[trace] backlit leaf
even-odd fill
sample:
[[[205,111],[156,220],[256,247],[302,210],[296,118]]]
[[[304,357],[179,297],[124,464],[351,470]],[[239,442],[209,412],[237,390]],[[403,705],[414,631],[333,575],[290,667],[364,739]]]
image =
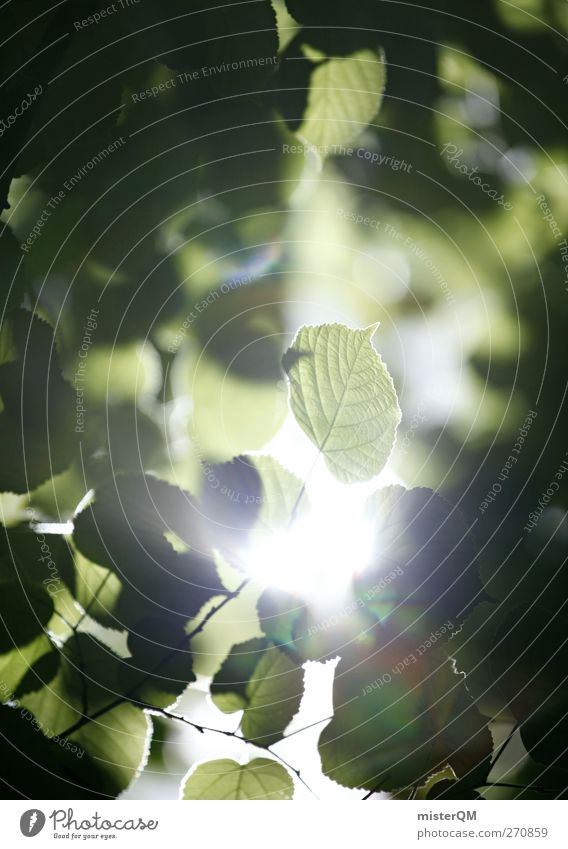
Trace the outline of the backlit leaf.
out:
[[[333,57],[319,62],[311,76],[308,103],[298,134],[311,144],[326,149],[336,145],[346,145],[354,141],[375,117],[381,105],[386,76],[386,65],[383,57],[372,50],[358,50],[349,57]]]
[[[290,382],[290,403],[298,423],[324,456],[328,468],[341,482],[348,483],[369,480],[383,469],[391,452],[401,415],[393,382],[384,364],[370,342],[376,327],[355,331],[342,325],[302,326],[284,357],[283,365]]]
[[[290,800],[294,792],[293,780],[284,767],[270,759],[258,758],[245,765],[241,765],[234,761],[226,759],[213,761],[203,764],[191,771],[182,789],[182,798],[186,800],[212,799],[227,800]]]

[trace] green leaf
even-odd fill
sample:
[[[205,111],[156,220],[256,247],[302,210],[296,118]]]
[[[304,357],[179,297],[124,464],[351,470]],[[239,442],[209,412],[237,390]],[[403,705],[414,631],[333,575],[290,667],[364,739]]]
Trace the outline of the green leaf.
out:
[[[248,701],[241,724],[241,729],[245,738],[266,746],[272,744],[283,738],[285,730],[299,709],[303,693],[304,674],[302,668],[293,663],[282,651],[275,647],[266,650],[252,676],[247,687]]]
[[[262,639],[254,639],[234,647],[212,682],[211,692],[214,703],[225,713],[243,709],[244,713],[240,727],[244,737],[263,746],[269,746],[281,739],[286,728],[299,709],[303,691],[303,670],[283,652]]]
[[[15,646],[20,647],[25,645],[44,632],[54,610],[53,600],[40,585],[20,582],[17,578],[10,579],[0,578],[0,653],[11,651]]]
[[[102,757],[98,758],[95,753],[88,752],[77,742],[45,734],[41,723],[27,708],[2,706],[0,710],[0,790],[4,799],[106,799],[119,792],[120,786],[114,783],[110,774],[109,763],[113,757],[119,759],[124,755],[118,748],[108,748],[108,727],[102,727],[99,742],[95,746]],[[137,730],[134,724],[131,729],[134,736]],[[107,749],[103,743],[106,737]]]
[[[219,464],[203,464],[204,481],[200,507],[208,524],[210,543],[220,550],[234,566],[247,570],[247,557],[251,549],[260,546],[275,535],[287,532],[293,513],[296,517],[307,510],[309,502],[302,481],[270,456],[240,456],[227,463]]]
[[[451,665],[440,650],[432,648],[422,653],[416,643],[385,632],[377,652],[353,650],[338,663],[334,684],[334,717],[320,736],[319,748],[324,774],[345,786],[371,789],[392,790],[424,783],[429,776],[449,765],[458,777],[468,777],[476,787],[487,774],[493,741],[485,723],[465,690],[462,678],[453,672]]]
[[[22,699],[23,706],[34,715],[42,733],[47,737],[61,735],[83,717],[111,704],[124,694],[119,672],[125,668],[127,662],[90,635],[77,634],[64,645],[58,674],[41,690]],[[88,756],[87,761],[95,761],[98,771],[97,779],[91,788],[110,796],[115,796],[126,788],[143,765],[147,755],[147,743],[150,725],[144,713],[132,704],[123,703],[106,712],[97,722],[91,722],[69,735],[69,743],[80,747]],[[79,771],[79,780],[87,787],[91,787],[88,775],[83,776]]]
[[[49,644],[51,649],[45,653],[32,665],[28,669],[26,673],[19,683],[17,688],[14,694],[16,699],[21,698],[27,694],[38,690],[54,678],[58,671],[60,660],[60,655],[58,650],[53,645]]]
[[[261,638],[254,638],[248,641],[235,645],[215,675],[210,687],[212,699],[217,708],[226,713],[231,713],[245,708],[248,701],[247,688],[262,655],[271,644],[268,640]]]
[[[260,474],[262,492],[257,520],[252,535],[253,539],[257,534],[286,532],[289,526],[292,514],[297,518],[309,510],[309,500],[302,481],[272,457],[259,455],[249,458]]]
[[[54,666],[46,669],[45,664],[54,664],[53,658],[50,662],[43,658],[58,657],[58,652],[53,645],[47,635],[42,633],[26,646],[16,648],[9,652],[0,655],[0,702],[9,701],[14,695],[18,697],[39,688],[47,681],[51,680],[56,671]],[[32,680],[32,670],[37,671],[41,667],[43,672],[40,683],[38,679]]]
[[[192,419],[188,429],[189,436],[198,448],[200,455],[217,460],[226,460],[247,451],[260,450],[273,438],[286,417],[287,409],[285,393],[280,390],[276,382],[259,382],[245,379],[229,372],[205,352],[197,354],[186,345],[176,356],[172,372],[172,381],[176,395],[190,395],[193,399]]]
[[[298,423],[324,456],[328,468],[341,482],[350,483],[368,480],[378,474],[388,461],[401,415],[393,382],[383,362],[372,346],[371,340],[376,328],[353,330],[341,325],[303,326],[282,361],[290,382],[290,403]]]
[[[191,771],[183,787],[182,798],[186,800],[292,800],[294,789],[293,780],[284,767],[272,760],[260,758],[252,761],[245,765],[240,765],[236,762],[228,759],[217,760],[202,764]]]
[[[160,707],[169,707],[195,678],[192,667],[192,656],[188,649],[185,631],[176,624],[169,621],[166,615],[159,617],[150,617],[136,623],[128,638],[128,647],[132,656],[128,660],[126,668],[121,670],[120,680],[126,692],[132,692],[145,703]]]
[[[350,57],[333,57],[318,63],[311,76],[308,103],[298,134],[311,144],[326,149],[339,145],[346,145],[354,141],[375,117],[381,105],[386,78],[386,67],[384,56],[368,49],[355,51]]]
[[[113,615],[115,628],[131,630],[142,618],[164,617],[165,612],[181,628],[214,596],[225,592],[217,573],[209,545],[204,535],[200,507],[189,494],[149,476],[124,475],[102,485],[95,491],[95,500],[76,517],[73,538],[74,544],[88,560],[113,571],[121,581],[122,587]],[[190,551],[177,552],[169,540],[172,533]]]

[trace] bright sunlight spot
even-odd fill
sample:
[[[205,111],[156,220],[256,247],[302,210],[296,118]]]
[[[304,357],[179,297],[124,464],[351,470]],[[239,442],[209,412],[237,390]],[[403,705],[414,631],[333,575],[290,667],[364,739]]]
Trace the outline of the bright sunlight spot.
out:
[[[329,498],[319,498],[305,517],[299,517],[288,531],[256,537],[246,557],[250,574],[258,581],[307,598],[324,601],[341,597],[346,591],[352,575],[363,568],[370,558],[372,549],[372,538],[371,527],[366,521],[357,498],[349,498],[349,492],[341,499],[334,490]]]

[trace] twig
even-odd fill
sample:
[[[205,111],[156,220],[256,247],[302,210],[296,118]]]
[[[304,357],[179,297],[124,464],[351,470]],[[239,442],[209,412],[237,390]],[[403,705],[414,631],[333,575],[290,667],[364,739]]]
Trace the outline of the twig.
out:
[[[101,582],[96,591],[84,609],[81,615],[76,623],[73,627],[73,631],[77,631],[79,627],[82,623],[88,614],[94,604],[98,599],[98,595],[102,590],[109,579],[111,575],[111,571],[109,568],[106,575]]]
[[[319,725],[332,719],[334,717],[330,716],[317,721],[310,724],[299,729],[293,731],[285,735],[284,739],[288,739],[298,734],[315,727]]]
[[[186,645],[197,635],[202,632],[209,620],[227,604],[239,595],[249,582],[251,578],[245,578],[235,590],[227,594],[224,599],[210,610],[199,624],[185,637],[180,646],[170,652],[132,688],[124,694],[90,715],[84,715],[72,726],[58,736],[66,738],[90,722],[99,718],[120,705],[127,702],[141,704],[134,694],[156,673],[180,650]]]
[[[280,755],[270,747],[276,745],[286,739],[285,737],[276,743],[269,745],[265,745],[256,741],[250,740],[238,734],[237,732],[213,728],[195,723],[182,715],[171,712],[167,710],[147,704],[142,706],[150,713],[155,713],[168,719],[179,721],[202,733],[210,732],[220,734],[237,740],[268,752],[276,758],[293,773],[315,798],[319,798],[303,778],[299,769],[294,767]]]

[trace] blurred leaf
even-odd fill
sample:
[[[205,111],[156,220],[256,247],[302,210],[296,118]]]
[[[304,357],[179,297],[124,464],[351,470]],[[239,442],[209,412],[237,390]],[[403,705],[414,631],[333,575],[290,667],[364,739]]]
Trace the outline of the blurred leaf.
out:
[[[29,281],[26,271],[25,263],[22,264],[22,254],[15,236],[9,226],[3,225],[0,235],[0,267],[2,275],[4,296],[2,300],[2,309],[6,310],[15,307],[20,307],[29,285]]]
[[[293,655],[304,647],[297,648],[296,639],[297,630],[302,631],[303,623],[307,614],[305,603],[299,596],[291,593],[285,593],[273,587],[268,587],[261,595],[257,604],[257,610],[260,626],[263,632],[272,642]]]
[[[293,798],[294,788],[292,779],[284,767],[272,760],[262,758],[258,758],[243,766],[234,761],[223,759],[202,764],[193,769],[182,788],[182,799],[187,800],[210,799],[229,800],[288,800]]]
[[[281,337],[284,332],[281,301],[284,294],[281,277],[265,277],[255,280],[243,272],[243,276],[211,290],[196,300],[191,329],[199,341],[202,349],[221,363],[228,373],[247,379],[261,381],[273,381],[281,379]]]
[[[342,597],[326,603],[318,602],[307,603],[297,594],[284,592],[274,587],[267,587],[257,601],[257,612],[261,629],[271,641],[298,663],[312,660],[322,662],[336,658],[347,647],[358,647],[362,650],[373,651],[374,635],[378,627],[376,619],[365,606],[364,598]]]
[[[375,654],[351,652],[337,665],[334,684],[334,717],[320,736],[319,747],[324,774],[345,786],[379,790],[392,790],[424,783],[429,776],[449,764],[458,777],[466,777],[475,786],[483,781],[488,771],[493,742],[484,721],[466,692],[461,677],[453,673],[450,664],[439,650],[432,648],[421,654],[414,641],[398,638],[388,641],[387,637]]]
[[[128,666],[121,670],[121,681],[127,692],[135,691],[135,696],[145,702],[160,707],[166,707],[172,704],[191,682],[195,680],[192,668],[192,657],[187,648],[186,632],[170,621],[166,616],[144,619],[134,626],[128,638],[128,647],[132,655],[128,660]]]
[[[174,361],[174,391],[177,396],[190,396],[193,400],[191,420],[188,424],[188,433],[200,457],[220,461],[227,460],[250,451],[262,449],[274,436],[285,419],[287,412],[287,401],[285,393],[276,382],[257,382],[230,375],[217,363],[204,355],[199,358],[192,358],[189,351],[181,350]]]
[[[42,586],[21,581],[16,578],[0,577],[0,652],[9,652],[15,647],[24,646],[45,631],[54,610],[53,601]]]
[[[373,591],[367,606],[380,620],[390,617],[404,626],[420,631],[441,626],[444,621],[449,620],[448,636],[457,629],[465,614],[482,596],[482,586],[478,574],[478,565],[470,534],[459,512],[437,493],[425,488],[406,489],[400,486],[390,486],[379,490],[368,499],[366,511],[373,528],[373,557],[371,563],[355,580],[355,594],[364,596],[389,572],[393,573],[392,580],[381,591]]]
[[[30,313],[18,309],[4,319],[0,333],[0,397],[2,404],[0,415],[0,490],[22,493],[34,488],[51,476],[60,472],[70,464],[75,450],[75,397],[71,387],[62,379],[58,366],[52,331],[48,324]]]
[[[492,670],[499,688],[505,696],[510,709],[521,726],[521,737],[527,749],[538,762],[568,769],[564,737],[568,714],[568,703],[565,690],[565,676],[568,663],[568,634],[563,606],[556,612],[538,600],[528,606],[516,608],[503,617],[496,632],[491,657]]]
[[[80,551],[75,550],[76,588],[76,599],[83,609],[88,612],[89,616],[104,626],[111,627],[116,626],[116,620],[114,614],[122,586],[117,576],[109,569],[97,565],[83,556]]]
[[[290,403],[298,423],[324,456],[329,469],[341,482],[350,483],[369,480],[383,469],[391,452],[401,415],[392,379],[381,359],[372,346],[371,340],[376,328],[354,330],[338,324],[301,328],[282,361],[290,382]]]
[[[73,555],[66,537],[59,533],[41,533],[37,530],[32,529],[26,524],[20,524],[4,531],[0,536],[0,560],[5,563],[4,569],[28,582],[43,586],[48,593],[55,597],[60,593],[62,581],[73,594],[75,590],[75,575]]]
[[[224,593],[205,535],[199,506],[188,493],[148,476],[120,476],[98,488],[95,500],[76,517],[73,540],[80,552],[91,561],[112,570],[122,582],[122,590],[117,603],[115,627],[129,629],[142,618],[167,616],[181,627],[198,613],[205,603],[215,595]],[[172,533],[191,551],[180,553],[175,550],[167,537]]]
[[[121,786],[116,784],[105,761],[123,754],[108,747],[106,752],[103,745],[98,748],[99,757],[88,752],[78,743],[61,738],[48,739],[40,722],[26,708],[0,707],[0,761],[3,767],[0,782],[3,798],[8,799],[98,799],[112,798],[113,792],[119,792]],[[101,736],[106,736],[106,728]]]
[[[499,606],[488,602],[481,602],[468,616],[459,631],[453,635],[447,649],[454,661],[456,670],[465,674],[465,685],[483,713],[491,716],[500,714],[505,708],[506,702],[496,680],[492,663],[492,656],[495,634],[501,620],[501,612]]]
[[[197,85],[200,76],[217,83],[216,76],[221,76],[220,85],[234,85],[224,77],[240,74],[246,78],[248,86],[241,85],[244,92],[249,86],[253,92],[261,82],[267,70],[259,60],[274,56],[277,52],[276,17],[269,0],[261,0],[253,5],[228,5],[220,0],[196,1],[189,8],[185,0],[169,0],[167,7],[142,5],[131,8],[127,23],[129,29],[141,42],[142,54],[145,58],[149,50],[170,68],[198,73],[196,77],[184,83],[190,87]],[[236,69],[222,67],[233,62],[243,63]],[[199,73],[204,66],[210,71],[208,75]]]

